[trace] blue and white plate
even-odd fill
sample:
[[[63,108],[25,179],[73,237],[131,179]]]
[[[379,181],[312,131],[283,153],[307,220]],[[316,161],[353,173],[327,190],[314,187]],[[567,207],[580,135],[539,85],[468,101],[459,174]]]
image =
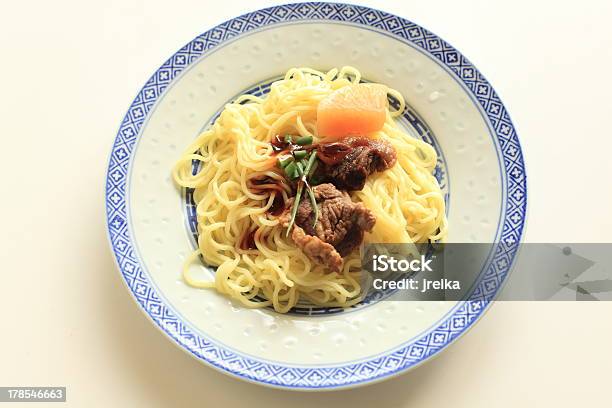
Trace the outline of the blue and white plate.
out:
[[[333,3],[300,3],[259,10],[228,21],[198,36],[164,63],[146,83],[127,112],[119,130],[110,157],[106,185],[106,203],[109,240],[123,278],[141,308],[164,333],[199,360],[237,377],[270,386],[312,390],[349,387],[381,380],[413,368],[447,347],[478,320],[509,274],[523,232],[526,207],[526,176],[520,145],[511,120],[493,88],[466,58],[440,38],[408,20],[366,7]],[[441,155],[436,172],[447,198],[450,242],[503,242],[477,262],[482,278],[467,302],[400,302],[371,300],[347,311],[300,308],[285,316],[268,309],[247,310],[211,290],[199,290],[186,286],[181,279],[182,262],[194,247],[194,226],[189,195],[176,189],[169,172],[183,150],[216,116],[226,103],[243,92],[266,93],[269,83],[294,66],[309,66],[323,70],[346,65],[359,68],[365,79],[387,84],[403,93],[409,107],[400,123],[411,133],[432,143]],[[212,278],[214,271],[198,265],[196,273]]]

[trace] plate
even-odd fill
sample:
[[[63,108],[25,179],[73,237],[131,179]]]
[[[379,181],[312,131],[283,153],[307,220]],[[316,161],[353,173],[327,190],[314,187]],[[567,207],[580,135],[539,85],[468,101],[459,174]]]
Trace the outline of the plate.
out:
[[[478,320],[505,281],[513,263],[524,228],[527,196],[526,175],[520,144],[506,109],[489,83],[467,59],[442,39],[408,20],[372,8],[336,3],[300,3],[263,9],[229,20],[195,38],[165,62],[148,80],[128,110],[116,136],[108,164],[105,199],[109,241],[123,279],[141,308],[166,335],[197,359],[234,376],[264,385],[303,390],[320,390],[355,386],[381,380],[415,367],[446,348]],[[213,291],[190,288],[181,280],[181,266],[195,246],[193,210],[189,195],[176,189],[169,172],[183,150],[216,117],[225,104],[244,92],[265,94],[269,84],[293,66],[308,66],[324,70],[345,65],[358,67],[365,79],[386,84],[403,93],[409,107],[400,121],[406,130],[434,145],[440,157],[435,173],[446,195],[450,242],[494,242],[504,244],[477,260],[481,278],[466,302],[401,302],[372,299],[348,310],[299,308],[284,316],[270,309],[250,310],[241,307]],[[198,273],[210,276],[215,272],[200,265]]]

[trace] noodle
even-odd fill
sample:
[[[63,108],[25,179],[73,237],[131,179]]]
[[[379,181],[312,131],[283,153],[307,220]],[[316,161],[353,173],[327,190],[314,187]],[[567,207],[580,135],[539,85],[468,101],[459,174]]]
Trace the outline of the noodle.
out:
[[[333,91],[361,80],[360,72],[351,66],[325,73],[308,68],[291,68],[282,80],[273,83],[266,97],[243,95],[227,105],[215,123],[192,142],[173,169],[173,178],[179,186],[194,189],[194,200],[197,204],[198,248],[186,261],[183,272],[184,280],[193,287],[204,288],[214,287],[219,292],[230,296],[249,308],[270,306],[283,314],[305,299],[317,305],[347,307],[359,302],[362,290],[359,282],[361,267],[358,250],[346,256],[342,272],[330,272],[323,266],[312,262],[286,235],[277,218],[269,214],[277,194],[287,201],[291,193],[287,188],[260,193],[249,189],[249,181],[264,177],[275,179],[282,177],[271,171],[276,162],[270,142],[277,134],[295,134],[314,137],[317,142],[316,115],[318,103]],[[373,231],[365,236],[365,242],[414,243],[444,241],[447,230],[444,199],[433,173],[438,156],[432,146],[407,134],[398,127],[393,118],[402,114],[406,104],[400,92],[389,89],[388,93],[399,102],[399,110],[387,112],[386,122],[376,136],[388,141],[397,151],[398,163],[388,170],[370,175],[362,191],[351,192],[352,201],[361,201],[377,218]],[[214,282],[193,280],[188,268],[200,255],[207,264],[217,267]],[[241,241],[250,234],[256,249],[244,248]],[[199,161],[200,171],[192,175],[192,161]]]

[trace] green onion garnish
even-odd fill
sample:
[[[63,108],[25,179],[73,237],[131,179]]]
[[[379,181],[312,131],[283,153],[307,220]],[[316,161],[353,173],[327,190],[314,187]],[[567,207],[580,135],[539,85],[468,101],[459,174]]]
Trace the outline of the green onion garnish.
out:
[[[315,151],[313,151],[309,158],[308,164],[307,164],[305,172],[306,174],[310,174],[311,169],[312,169],[315,162],[316,162],[316,158],[317,152]]]
[[[313,137],[309,135],[307,136],[302,136],[296,139],[295,143],[301,146],[309,145],[312,144],[313,140]]]
[[[292,144],[292,136],[290,135],[285,135],[284,140],[285,142],[290,144],[291,142]]]
[[[315,161],[313,165],[311,167],[309,172],[308,177],[312,177],[318,165],[318,161]]]
[[[297,150],[293,152],[293,154],[296,160],[300,160],[305,158],[307,156],[308,152],[305,150]]]
[[[287,237],[292,228],[295,221],[296,216],[298,207],[299,207],[299,203],[301,196],[304,183],[300,183],[298,186],[296,194],[291,212],[291,217],[289,225],[286,234]]]
[[[293,160],[294,159],[290,156],[284,156],[278,158],[278,163],[281,168],[285,169]]]
[[[315,214],[313,225],[314,228],[318,220],[319,214],[318,208],[314,194],[311,187],[307,182],[305,178],[311,175],[315,168],[317,164],[316,157],[316,150],[312,152],[309,158],[308,163],[305,170],[306,177],[305,177],[303,177],[308,190],[309,195],[311,200],[311,205],[313,210]]]
[[[304,186],[306,186],[315,215],[313,227],[318,222],[319,212],[314,194],[307,180],[307,176],[311,173],[316,162],[316,151],[313,151],[308,160],[307,164],[304,167],[303,162],[293,162],[288,165],[285,171],[287,172],[291,166],[295,164],[295,168],[300,178],[291,212],[291,216],[286,235],[287,237],[294,224],[302,193]]]
[[[309,182],[311,186],[315,186],[320,184],[325,180],[316,175],[312,177],[311,176],[310,182]]]
[[[311,203],[311,206],[314,212],[315,216],[314,215],[313,227],[315,227],[318,220],[319,214],[318,207],[317,205],[315,196],[313,191],[311,187],[307,184],[307,191],[309,195]]]
[[[296,162],[295,161],[291,161],[284,169],[285,173],[289,179],[293,180],[297,178],[298,178],[299,174],[297,168]]]

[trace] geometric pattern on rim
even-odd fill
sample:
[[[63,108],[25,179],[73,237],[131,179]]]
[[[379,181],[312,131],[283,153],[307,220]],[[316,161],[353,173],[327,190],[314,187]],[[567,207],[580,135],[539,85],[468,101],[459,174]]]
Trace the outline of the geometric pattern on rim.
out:
[[[497,292],[511,267],[523,232],[527,200],[526,175],[520,143],[507,111],[493,88],[473,65],[450,45],[429,31],[403,18],[367,7],[335,3],[297,3],[258,10],[227,21],[202,34],[178,51],[159,68],[138,94],[122,121],[111,151],[106,178],[106,215],[109,241],[124,280],[138,303],[159,327],[171,338],[198,358],[214,367],[242,378],[279,387],[316,389],[348,386],[386,377],[405,370],[437,353],[457,338],[478,319]],[[175,316],[170,307],[161,300],[142,268],[134,252],[127,221],[126,195],[128,170],[134,146],[147,114],[173,79],[196,59],[221,43],[245,33],[265,26],[301,20],[336,21],[376,28],[408,42],[431,55],[455,74],[458,80],[465,84],[487,115],[499,144],[502,172],[506,187],[505,211],[502,215],[501,244],[496,246],[491,262],[478,286],[469,300],[463,303],[439,325],[402,347],[375,358],[357,363],[322,367],[298,367],[266,362],[238,354],[197,334]]]

